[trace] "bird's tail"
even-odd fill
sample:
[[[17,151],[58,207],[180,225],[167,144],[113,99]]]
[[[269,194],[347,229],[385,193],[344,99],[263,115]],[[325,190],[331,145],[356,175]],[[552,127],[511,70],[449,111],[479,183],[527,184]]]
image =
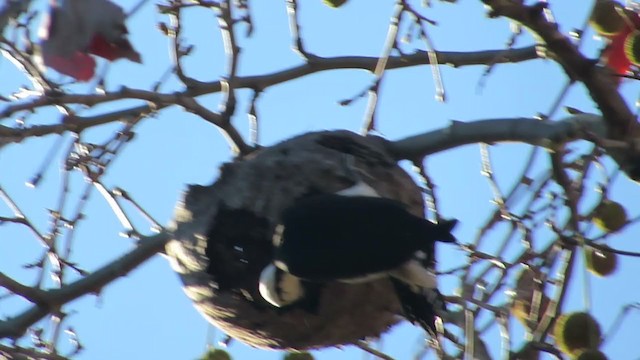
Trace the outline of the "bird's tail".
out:
[[[436,224],[431,223],[431,226],[435,226],[436,232],[436,240],[443,242],[453,243],[458,242],[456,238],[451,232],[458,222],[458,220],[454,219],[447,220],[441,220]]]
[[[442,318],[447,312],[445,300],[437,288],[423,288],[416,291],[402,281],[391,277],[391,281],[395,289],[397,295],[400,301],[404,317],[412,323],[417,323],[434,338],[438,335],[437,324],[437,318]]]

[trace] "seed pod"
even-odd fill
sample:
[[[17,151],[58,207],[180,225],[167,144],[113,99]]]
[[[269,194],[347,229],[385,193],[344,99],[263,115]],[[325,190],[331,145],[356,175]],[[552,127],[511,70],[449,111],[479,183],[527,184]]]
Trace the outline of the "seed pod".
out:
[[[593,349],[587,349],[589,350],[582,351],[578,357],[576,357],[576,360],[608,360],[608,359],[605,354],[600,351],[601,350]]]
[[[635,65],[640,65],[640,32],[635,31],[630,33],[625,40],[624,46],[625,54],[629,61]]]
[[[599,35],[610,36],[620,33],[626,26],[624,18],[621,14],[623,10],[622,5],[612,0],[597,0],[593,7],[589,22],[589,23]]]
[[[591,247],[586,247],[585,250],[586,265],[588,270],[592,273],[599,276],[603,277],[607,276],[611,274],[616,270],[617,266],[617,254],[606,250],[598,249]],[[606,245],[603,246],[608,248]]]
[[[229,353],[226,351],[222,349],[212,348],[207,351],[199,360],[230,360],[232,359]]]
[[[588,313],[584,312],[576,312],[562,315],[558,318],[554,327],[554,335],[556,343],[559,349],[566,354],[571,356],[575,356],[586,349],[597,349],[601,342],[601,332],[600,327],[596,320]]]
[[[314,360],[314,357],[308,352],[289,352],[291,353],[287,353],[284,357],[283,360]]]
[[[597,227],[606,232],[615,232],[621,229],[626,223],[628,219],[626,211],[624,207],[620,203],[606,199],[599,204],[594,211],[593,221]]]
[[[347,2],[347,0],[324,0],[324,3],[328,6],[333,8],[337,8],[341,6]]]

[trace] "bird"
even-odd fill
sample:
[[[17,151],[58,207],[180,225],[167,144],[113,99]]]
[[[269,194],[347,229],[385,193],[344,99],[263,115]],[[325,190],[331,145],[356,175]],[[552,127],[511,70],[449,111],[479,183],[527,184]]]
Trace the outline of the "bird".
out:
[[[411,214],[403,203],[396,200],[382,197],[366,183],[359,181],[355,185],[335,193],[327,193],[300,198],[282,212],[280,224],[274,230],[274,260],[264,268],[260,276],[259,291],[263,298],[272,305],[281,308],[293,305],[307,297],[306,285],[337,281],[345,283],[361,283],[386,277],[390,279],[401,303],[405,318],[420,325],[431,334],[436,333],[436,318],[446,311],[445,303],[437,287],[437,279],[433,269],[435,241],[456,242],[451,232],[458,220],[445,220],[435,223]]]

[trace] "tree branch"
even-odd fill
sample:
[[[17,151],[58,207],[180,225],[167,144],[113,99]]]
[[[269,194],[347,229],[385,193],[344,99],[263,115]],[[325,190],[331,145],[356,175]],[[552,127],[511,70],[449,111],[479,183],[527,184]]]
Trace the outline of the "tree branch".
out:
[[[44,291],[40,289],[24,285],[16,281],[10,277],[1,272],[0,273],[0,287],[2,287],[14,294],[18,295],[36,304],[45,302],[45,296],[43,296]]]
[[[506,0],[482,0],[483,3],[491,7],[490,17],[503,16],[515,20],[528,28],[544,41],[548,50],[552,53],[555,60],[560,64],[571,79],[583,82],[593,100],[597,104],[610,127],[609,136],[615,139],[625,139],[635,137],[640,133],[640,125],[636,122],[635,117],[617,90],[617,86],[611,75],[610,71],[606,68],[596,66],[596,61],[585,57],[572,42],[569,38],[563,35],[558,29],[558,24],[549,20],[544,16],[545,8],[548,4],[541,2],[528,6],[516,1]]]
[[[172,105],[180,104],[180,99],[214,93],[222,91],[222,81],[208,82],[199,82],[194,80],[193,86],[182,92],[163,94],[151,91],[123,88],[118,91],[101,94],[82,95],[74,94],[69,95],[61,94],[52,95],[47,93],[29,101],[9,105],[0,111],[0,119],[9,117],[19,111],[32,111],[38,108],[60,104],[81,104],[89,106],[130,98],[149,101],[154,104],[134,107],[95,116],[83,117],[69,115],[62,118],[59,124],[51,125],[38,125],[22,128],[0,126],[0,147],[6,144],[20,142],[29,137],[36,137],[62,133],[66,131],[80,132],[85,129],[159,110]],[[260,91],[268,87],[327,70],[344,69],[360,69],[373,71],[378,61],[377,57],[346,56],[329,58],[313,57],[315,61],[269,74],[235,78],[235,89],[247,88]],[[437,52],[438,63],[455,67],[486,64],[494,62],[503,63],[515,63],[538,58],[534,46],[510,50],[493,50],[473,52]],[[429,60],[426,52],[416,52],[415,54],[389,57],[387,69],[396,69],[420,65],[429,64]]]
[[[0,321],[0,338],[9,338],[14,339],[22,336],[28,328],[51,312],[59,308],[63,305],[84,295],[97,292],[112,281],[127,274],[159,252],[163,251],[164,247],[169,240],[169,233],[162,233],[154,236],[143,238],[135,249],[83,278],[61,288],[43,291],[39,298],[43,301],[15,317]]]
[[[467,122],[452,121],[449,127],[387,143],[387,150],[398,160],[416,160],[428,155],[460,146],[475,143],[520,142],[547,147],[563,142],[579,139],[587,139],[594,135],[606,137],[606,125],[600,116],[585,113],[577,115],[558,121],[542,121],[530,118],[494,119]]]
[[[9,360],[31,360],[35,359],[42,360],[69,360],[68,358],[54,353],[45,353],[32,349],[25,348],[16,346],[14,347],[0,344],[0,354],[2,355],[6,354],[10,357],[6,358]]]

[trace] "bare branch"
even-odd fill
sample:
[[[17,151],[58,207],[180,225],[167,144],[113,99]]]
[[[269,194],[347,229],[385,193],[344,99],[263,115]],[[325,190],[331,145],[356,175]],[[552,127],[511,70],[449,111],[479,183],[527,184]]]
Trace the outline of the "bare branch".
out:
[[[8,354],[8,359],[13,360],[30,360],[34,359],[43,360],[68,360],[68,358],[54,353],[46,353],[32,349],[25,348],[16,346],[9,346],[0,344],[0,355]]]
[[[364,124],[361,133],[366,134],[375,129],[376,124],[375,121],[376,111],[378,100],[378,93],[388,61],[397,39],[398,29],[404,9],[402,2],[398,1],[395,6],[388,29],[387,35],[383,49],[382,54],[378,60],[375,67],[374,72],[375,77],[374,84],[369,91],[369,100],[364,119]]]
[[[599,107],[611,129],[610,136],[617,139],[623,139],[637,135],[640,131],[640,125],[635,121],[635,117],[616,88],[616,84],[613,80],[607,68],[596,67],[596,62],[584,56],[572,41],[558,30],[558,25],[544,15],[547,2],[539,2],[530,6],[518,2],[507,0],[482,0],[486,4],[492,8],[490,16],[504,16],[517,21],[533,31],[544,41],[547,48],[572,80],[580,81],[584,83],[593,99]]]
[[[0,273],[0,286],[6,289],[12,293],[20,296],[31,302],[38,304],[40,303],[44,303],[45,301],[44,291],[40,289],[24,285],[14,280],[8,276],[1,272]]]
[[[387,360],[394,360],[394,358],[393,358],[388,355],[373,348],[367,344],[367,342],[361,340],[355,343],[355,345],[364,351],[365,351],[375,356],[380,359]]]
[[[98,181],[94,181],[93,183],[96,188],[104,198],[107,202],[112,211],[116,216],[124,228],[126,229],[127,233],[135,232],[135,229],[132,223],[118,202],[112,191],[108,190],[102,183]]]
[[[496,119],[467,122],[452,121],[450,127],[395,141],[389,141],[386,146],[392,155],[398,160],[403,159],[412,160],[419,159],[427,155],[468,144],[477,143],[520,142],[547,147],[563,142],[587,138],[592,134],[605,137],[606,133],[605,124],[602,118],[596,115],[588,114],[579,114],[554,123],[531,118]]]
[[[289,27],[292,40],[292,49],[297,53],[303,58],[308,60],[312,60],[316,56],[306,51],[302,37],[300,33],[300,25],[299,21],[298,12],[299,4],[297,0],[286,0],[287,6],[287,11],[289,23]]]
[[[169,233],[162,233],[154,236],[141,239],[135,249],[83,278],[60,288],[45,291],[41,296],[42,301],[15,317],[0,321],[0,338],[9,338],[14,339],[22,336],[28,328],[51,312],[63,305],[86,294],[95,293],[116,279],[127,274],[159,252],[163,251],[165,245],[169,240]]]
[[[63,116],[59,124],[51,125],[38,125],[22,128],[0,126],[0,146],[11,143],[20,142],[29,137],[36,137],[63,133],[67,131],[80,132],[85,129],[147,114],[180,103],[180,99],[199,96],[222,91],[222,81],[200,82],[194,80],[193,86],[181,92],[169,94],[161,94],[149,91],[123,88],[119,91],[104,94],[51,96],[46,94],[26,102],[8,105],[0,111],[0,118],[10,117],[16,112],[35,109],[58,104],[82,104],[90,106],[129,98],[150,101],[153,105],[144,105],[111,112],[100,115],[84,117],[73,115]],[[346,57],[318,58],[312,62],[269,74],[235,78],[235,89],[247,88],[259,90],[319,72],[338,69],[362,69],[373,71],[379,58],[373,57],[350,56]],[[501,50],[494,50],[474,52],[438,52],[438,63],[456,67],[485,64],[494,60],[495,56],[500,55],[499,63],[511,63],[532,60],[538,57],[533,46],[507,51]],[[389,57],[386,69],[396,69],[428,64],[429,60],[425,52],[416,52],[415,54]]]

